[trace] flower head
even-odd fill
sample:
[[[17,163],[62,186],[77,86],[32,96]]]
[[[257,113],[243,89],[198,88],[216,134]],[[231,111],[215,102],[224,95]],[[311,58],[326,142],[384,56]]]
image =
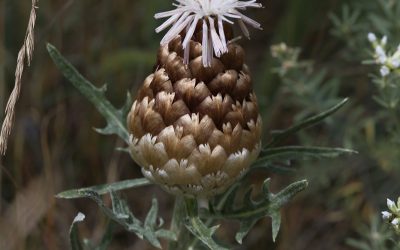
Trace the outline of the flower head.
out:
[[[392,213],[391,213],[387,211],[382,211],[381,214],[383,219],[386,220],[390,219],[392,217]]]
[[[202,62],[205,67],[210,67],[213,56],[219,57],[228,51],[223,22],[234,24],[234,20],[237,21],[244,35],[249,38],[249,33],[246,24],[256,28],[261,29],[261,25],[252,19],[242,14],[239,10],[244,10],[248,8],[259,8],[263,6],[255,0],[244,1],[238,0],[176,0],[176,9],[156,14],[155,19],[168,18],[165,22],[156,29],[157,34],[170,26],[172,26],[162,39],[161,45],[167,44],[183,31],[187,31],[182,44],[185,51],[185,62],[188,63],[188,57],[189,43],[195,31],[198,24],[202,26]]]
[[[372,44],[372,42],[376,42],[377,40],[377,38],[375,34],[370,32],[369,34],[368,32],[368,39]]]
[[[382,66],[380,69],[380,73],[382,77],[385,77],[390,74],[390,69],[386,66]]]
[[[387,205],[389,209],[393,212],[394,210],[395,212],[397,208],[395,202],[389,199],[387,199]]]

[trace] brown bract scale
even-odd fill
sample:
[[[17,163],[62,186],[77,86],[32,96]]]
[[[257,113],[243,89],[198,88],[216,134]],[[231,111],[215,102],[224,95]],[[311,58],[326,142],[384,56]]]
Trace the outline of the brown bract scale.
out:
[[[261,119],[259,115],[256,97],[252,89],[251,77],[244,61],[245,54],[243,48],[234,43],[228,44],[228,52],[219,58],[213,57],[211,67],[204,67],[202,61],[202,45],[196,37],[202,37],[197,33],[190,42],[189,62],[185,65],[182,44],[182,37],[178,36],[168,44],[160,47],[157,58],[157,63],[155,72],[147,77],[139,91],[128,117],[128,128],[131,135],[131,143],[130,147],[132,156],[141,167],[145,177],[160,185],[170,193],[197,196],[212,196],[222,192],[242,176],[258,155],[260,150],[261,126]]]

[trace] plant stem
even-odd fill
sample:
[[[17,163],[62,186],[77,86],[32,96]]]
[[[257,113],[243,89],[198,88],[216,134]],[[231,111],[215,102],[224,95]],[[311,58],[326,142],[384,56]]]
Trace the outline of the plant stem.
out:
[[[193,237],[190,232],[186,229],[185,224],[185,220],[187,216],[187,210],[185,202],[185,198],[181,196],[176,196],[175,201],[172,218],[170,230],[176,233],[177,235],[177,240],[176,242],[172,241],[169,243],[168,249],[171,250],[186,250],[189,242],[191,242],[191,238],[193,238]]]
[[[189,217],[195,217],[199,216],[198,211],[198,204],[196,199],[192,198],[185,198],[185,206],[188,218]],[[200,240],[196,237],[192,237],[187,241],[187,245],[186,249],[191,249],[189,250],[197,249],[195,248],[199,241]],[[209,225],[212,221],[213,220],[208,220],[207,222]]]
[[[4,117],[3,115],[5,104],[5,90],[6,86],[5,79],[5,61],[6,63],[5,56],[5,35],[3,35],[0,39],[0,115],[0,123],[1,125]],[[6,1],[2,1],[0,4],[0,11],[3,13],[0,13],[0,34],[5,34],[5,17]],[[2,160],[0,157],[0,195],[2,192]],[[0,213],[1,211],[2,203],[0,198]]]

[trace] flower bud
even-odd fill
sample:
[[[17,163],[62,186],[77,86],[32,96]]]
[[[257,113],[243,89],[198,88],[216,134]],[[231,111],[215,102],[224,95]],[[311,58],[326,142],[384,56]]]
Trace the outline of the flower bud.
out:
[[[387,211],[382,211],[381,214],[382,214],[382,218],[385,220],[387,220],[391,218],[392,215],[393,214]]]
[[[133,158],[142,168],[142,172],[145,177],[172,193],[192,196],[207,197],[221,193],[242,176],[257,157],[261,148],[261,118],[259,114],[257,100],[252,88],[252,80],[248,68],[244,63],[245,53],[242,47],[232,42],[228,44],[226,39],[232,36],[229,32],[229,28],[222,21],[222,16],[214,20],[208,16],[203,18],[190,17],[190,12],[177,21],[163,39],[157,55],[156,71],[146,78],[141,88],[128,116],[128,129],[131,136],[130,152]],[[227,5],[219,1],[211,2],[206,13],[220,12],[222,7],[229,11],[236,6],[260,7],[255,1],[247,2],[236,0]],[[242,20],[253,26],[258,27],[257,23],[246,17]],[[195,10],[201,14],[203,10],[200,5],[195,4]],[[168,21],[156,30],[160,31],[170,24]],[[157,14],[159,17],[168,16],[169,12]],[[186,32],[182,27],[187,24]],[[198,0],[201,4],[207,0]],[[181,10],[186,11],[188,7]]]

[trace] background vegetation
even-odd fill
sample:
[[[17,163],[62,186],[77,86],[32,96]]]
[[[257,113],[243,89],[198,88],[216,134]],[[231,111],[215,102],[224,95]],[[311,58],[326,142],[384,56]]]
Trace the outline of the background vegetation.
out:
[[[281,231],[276,244],[272,243],[269,221],[261,221],[245,240],[244,249],[396,249],[390,244],[391,233],[380,218],[380,211],[385,209],[386,197],[394,199],[400,195],[399,137],[399,109],[396,101],[400,95],[398,77],[392,77],[389,91],[379,84],[379,67],[361,62],[373,59],[373,48],[366,37],[369,31],[389,38],[388,47],[395,49],[400,41],[400,3],[395,0],[271,0],[262,2],[266,9],[250,10],[250,15],[262,24],[264,31],[252,31],[252,39],[240,41],[247,52],[247,61],[253,73],[254,82],[264,120],[264,140],[268,140],[270,131],[285,128],[300,119],[327,109],[344,97],[350,97],[350,104],[317,128],[309,129],[286,142],[292,144],[349,147],[359,151],[358,155],[327,161],[310,160],[305,164],[285,163],[277,170],[286,174],[278,176],[272,171],[252,178],[258,185],[268,176],[273,176],[272,189],[277,190],[292,181],[307,178],[311,186],[285,208]],[[124,144],[118,138],[98,135],[92,128],[103,127],[104,121],[91,105],[63,78],[46,51],[46,42],[51,42],[89,79],[98,86],[109,83],[108,98],[117,106],[123,105],[127,88],[134,94],[144,79],[152,70],[160,35],[155,34],[154,29],[158,23],[153,17],[153,13],[170,8],[170,1],[161,0],[67,1],[41,1],[39,5],[36,33],[36,48],[32,65],[24,71],[22,95],[18,104],[16,122],[7,154],[0,162],[0,249],[66,249],[68,245],[68,232],[71,222],[79,210],[87,215],[86,221],[79,226],[81,234],[88,238],[100,240],[107,222],[95,204],[87,200],[64,201],[55,199],[53,195],[62,190],[140,177],[140,170],[126,154],[113,149]],[[4,110],[6,99],[13,86],[16,56],[23,40],[30,9],[30,1],[0,0],[0,110]],[[144,217],[150,206],[152,197],[158,197],[161,215],[168,220],[174,200],[159,188],[154,186],[123,192],[134,212]],[[150,245],[118,228],[110,249],[152,249]],[[218,232],[219,236],[228,241],[233,239],[234,234],[227,230]],[[393,108],[377,100],[394,101]],[[394,95],[387,100],[387,92]]]

